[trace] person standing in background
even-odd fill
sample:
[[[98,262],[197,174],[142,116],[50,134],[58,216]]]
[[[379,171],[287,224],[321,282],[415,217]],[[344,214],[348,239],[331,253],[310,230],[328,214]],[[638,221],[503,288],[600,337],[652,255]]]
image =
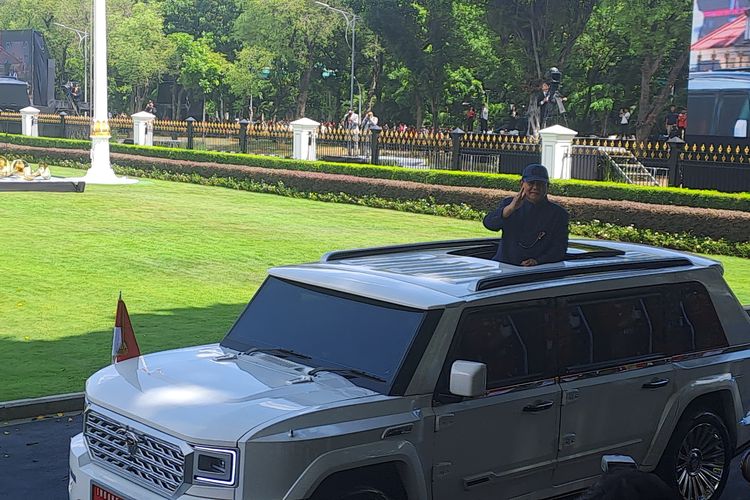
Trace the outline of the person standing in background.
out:
[[[685,139],[686,130],[687,126],[687,110],[683,108],[678,115],[676,124],[678,131],[678,135],[681,139]]]
[[[471,106],[466,112],[466,128],[465,132],[469,133],[473,132],[476,115],[476,111],[474,107],[475,106]]]
[[[628,137],[629,121],[631,117],[630,111],[626,108],[621,108],[619,113],[620,123],[620,138],[625,139]]]
[[[485,102],[482,107],[480,115],[480,131],[483,133],[487,133],[488,129],[488,116],[489,112],[487,103]]]
[[[676,134],[677,122],[678,115],[675,105],[671,105],[665,119],[665,125],[667,136],[671,138]]]

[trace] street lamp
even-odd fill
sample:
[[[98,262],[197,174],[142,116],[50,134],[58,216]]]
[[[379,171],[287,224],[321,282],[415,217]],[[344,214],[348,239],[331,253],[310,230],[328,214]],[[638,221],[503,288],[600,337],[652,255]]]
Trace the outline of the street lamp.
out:
[[[351,47],[352,51],[351,56],[350,87],[350,109],[354,110],[353,101],[354,88],[355,50],[355,25],[357,17],[354,13],[342,10],[331,6],[321,1],[315,1],[315,3],[321,6],[340,14],[345,18],[347,29],[351,26],[352,39],[351,40]]]
[[[57,22],[53,22],[53,24],[60,27],[74,32],[79,37],[79,48],[82,48],[84,55],[84,102],[88,102],[88,54],[87,41],[90,37],[88,32],[69,27]]]

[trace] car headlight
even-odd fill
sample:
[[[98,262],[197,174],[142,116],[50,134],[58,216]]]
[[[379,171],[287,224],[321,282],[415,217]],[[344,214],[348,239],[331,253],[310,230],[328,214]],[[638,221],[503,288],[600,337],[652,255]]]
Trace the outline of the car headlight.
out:
[[[220,449],[198,446],[194,446],[193,469],[193,481],[215,485],[228,486],[234,485],[236,479],[237,453],[235,450]]]

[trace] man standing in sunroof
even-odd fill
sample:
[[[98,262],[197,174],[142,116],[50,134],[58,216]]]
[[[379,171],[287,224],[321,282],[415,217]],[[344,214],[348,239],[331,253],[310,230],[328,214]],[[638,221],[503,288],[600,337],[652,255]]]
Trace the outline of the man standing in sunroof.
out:
[[[560,261],[564,259],[568,243],[568,229],[569,215],[564,208],[548,200],[547,196],[549,179],[547,170],[542,164],[530,164],[524,168],[519,192],[514,196],[505,198],[495,210],[487,214],[483,222],[486,228],[493,231],[502,230],[502,239],[494,260],[514,265],[531,266]]]

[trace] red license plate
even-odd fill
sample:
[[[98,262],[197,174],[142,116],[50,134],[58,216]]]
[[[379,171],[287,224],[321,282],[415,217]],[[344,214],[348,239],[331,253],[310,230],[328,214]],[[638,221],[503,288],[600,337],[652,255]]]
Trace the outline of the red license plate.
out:
[[[123,498],[108,491],[101,487],[97,485],[92,485],[92,500],[124,500]]]

